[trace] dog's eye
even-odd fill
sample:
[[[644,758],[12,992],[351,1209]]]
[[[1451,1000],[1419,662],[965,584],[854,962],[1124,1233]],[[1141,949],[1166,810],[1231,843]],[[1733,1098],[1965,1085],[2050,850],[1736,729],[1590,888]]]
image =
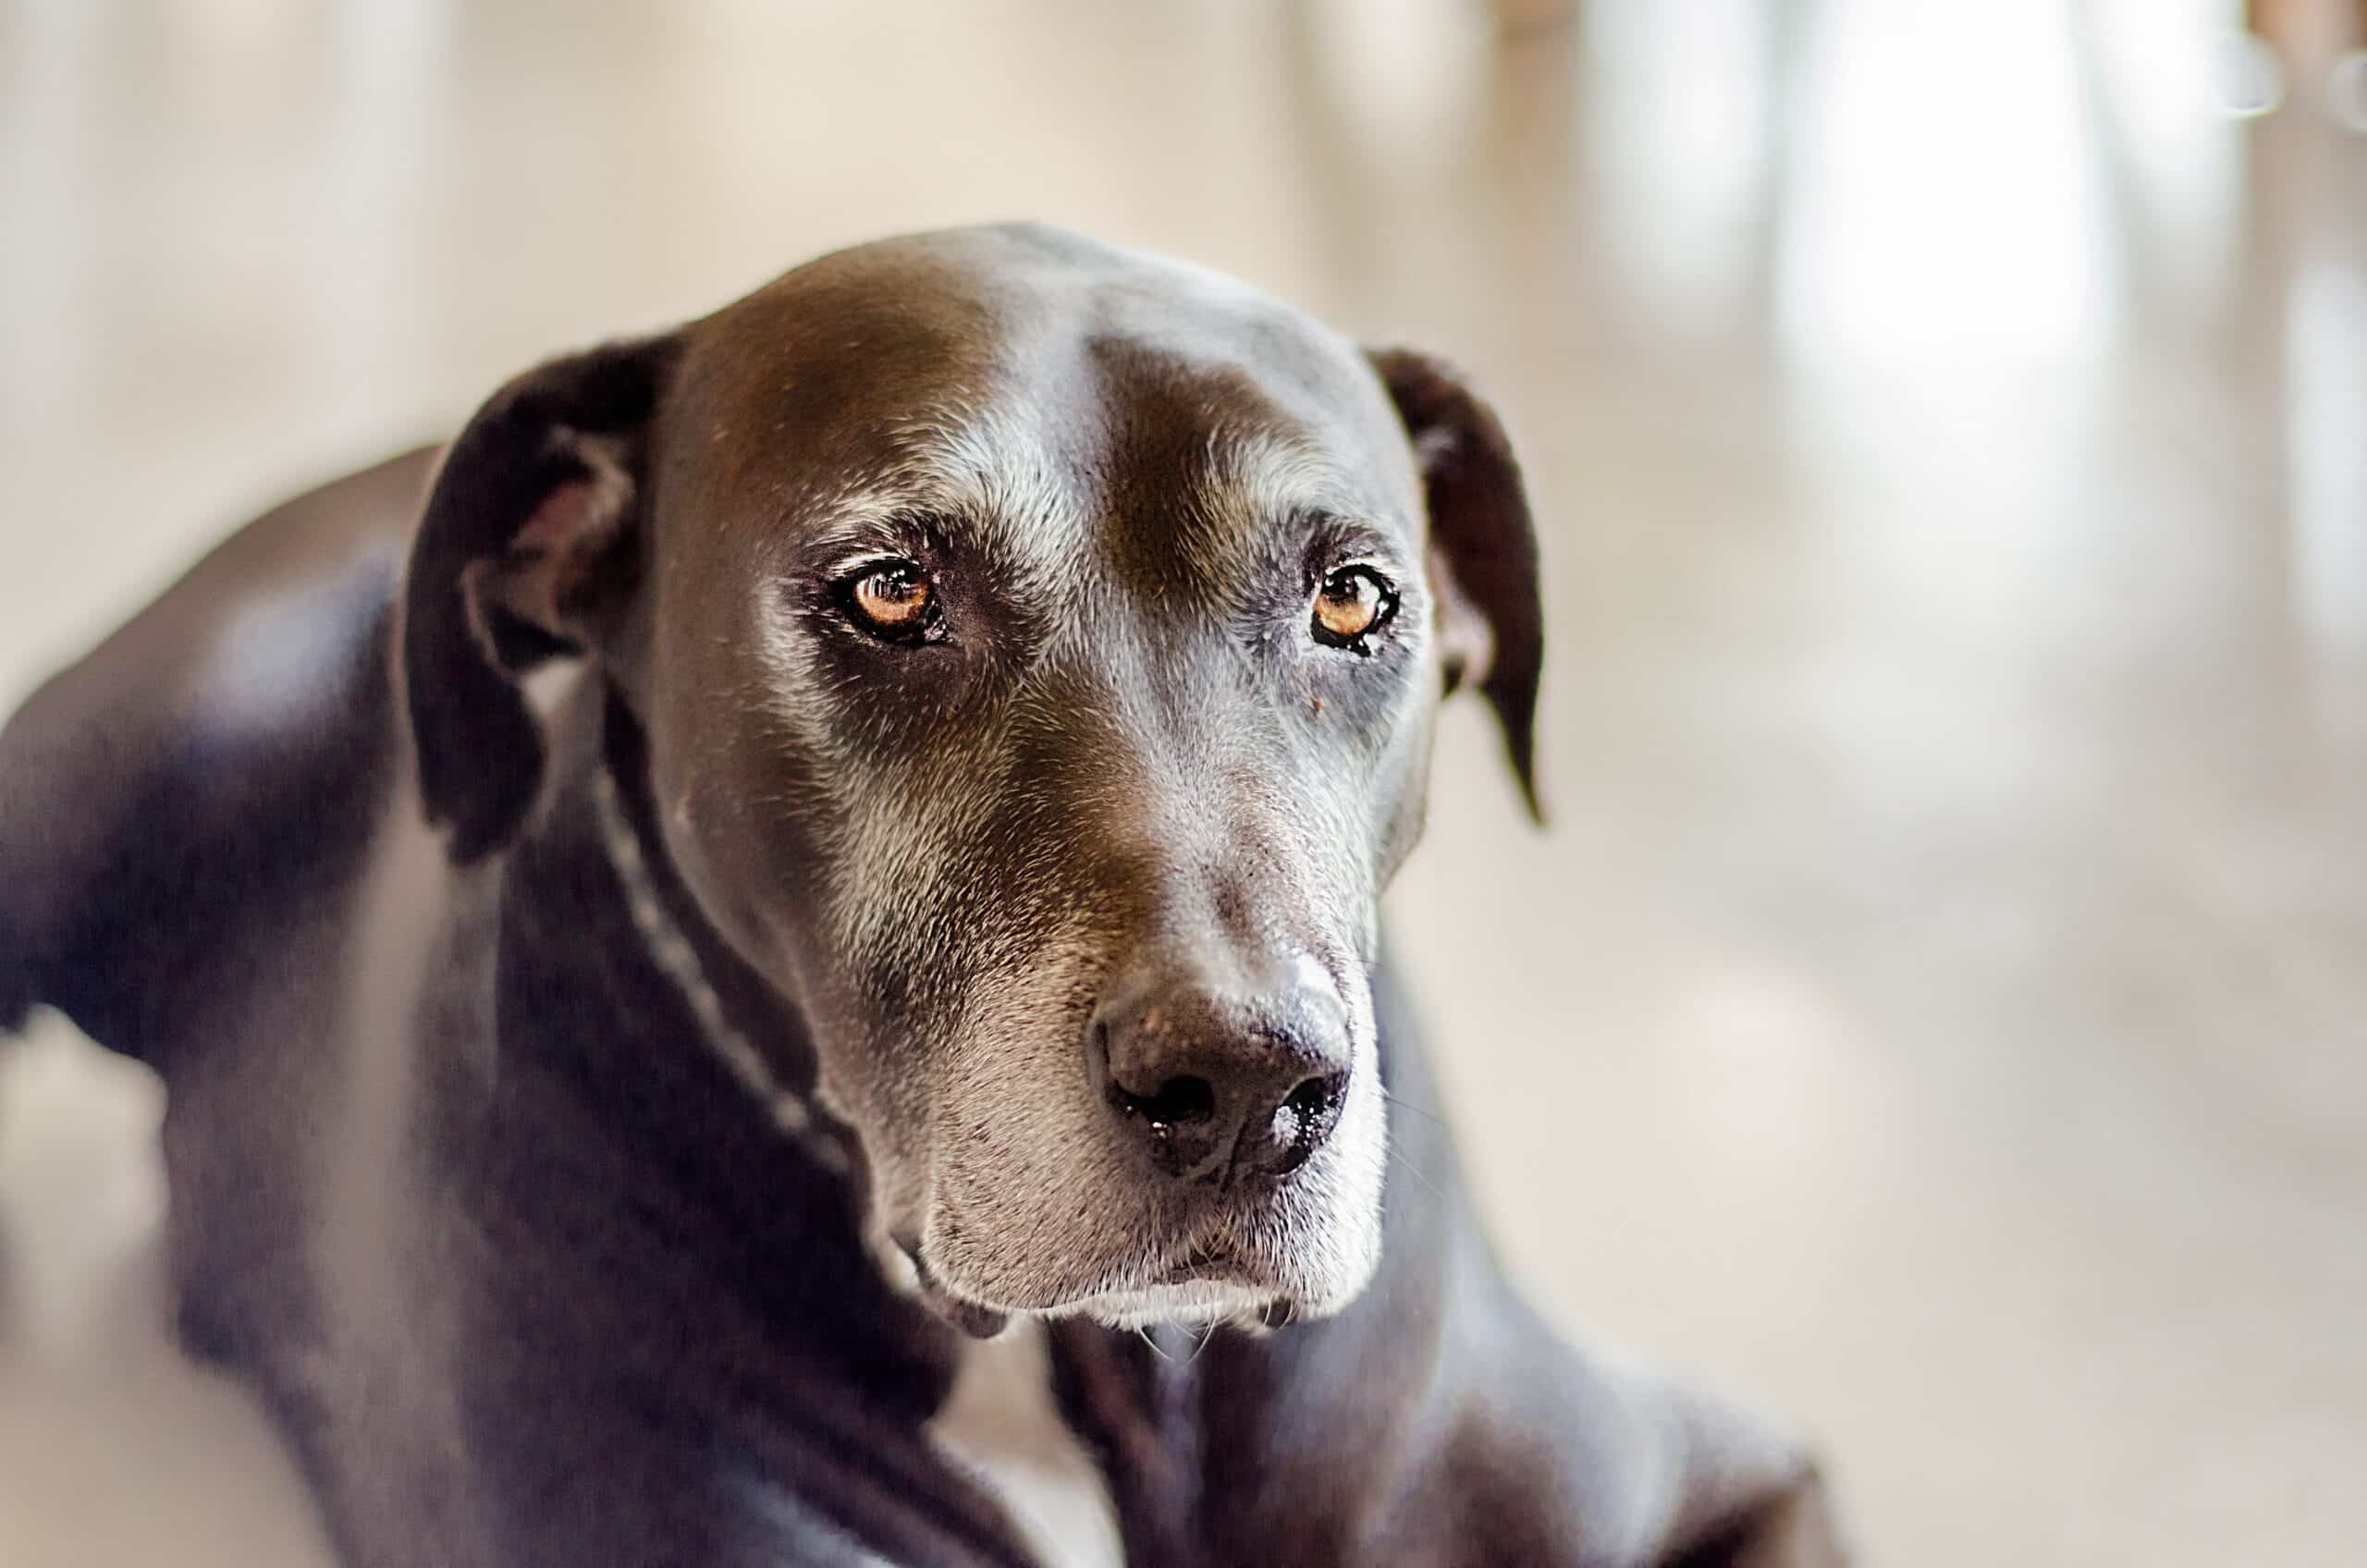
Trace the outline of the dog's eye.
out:
[[[1362,641],[1385,626],[1397,608],[1397,595],[1392,585],[1372,568],[1359,565],[1342,568],[1325,578],[1317,595],[1311,618],[1311,630],[1318,643],[1362,651]]]
[[[902,560],[869,563],[840,581],[840,598],[848,614],[863,630],[890,641],[920,641],[929,639],[940,623],[935,585],[916,563]]]

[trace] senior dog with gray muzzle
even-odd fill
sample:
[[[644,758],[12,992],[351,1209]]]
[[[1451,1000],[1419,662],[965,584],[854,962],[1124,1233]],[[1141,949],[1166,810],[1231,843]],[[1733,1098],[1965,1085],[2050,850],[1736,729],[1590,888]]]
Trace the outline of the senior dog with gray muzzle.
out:
[[[254,522],[24,708],[0,736],[0,1026],[45,1003],[165,1076],[169,1242],[182,1340],[256,1388],[304,1465],[341,1556],[358,1568],[538,1564],[1802,1565],[1839,1562],[1810,1465],[1788,1438],[1701,1395],[1564,1347],[1501,1280],[1438,1125],[1390,1112],[1434,1097],[1379,934],[1380,895],[1419,836],[1434,704],[1466,685],[1492,704],[1525,792],[1542,645],[1535,547],[1517,469],[1497,420],[1457,379],[1418,354],[1361,351],[1300,314],[1224,279],[1036,227],[904,238],[830,255],[680,331],[552,361],[497,393],[455,441],[330,484]]]

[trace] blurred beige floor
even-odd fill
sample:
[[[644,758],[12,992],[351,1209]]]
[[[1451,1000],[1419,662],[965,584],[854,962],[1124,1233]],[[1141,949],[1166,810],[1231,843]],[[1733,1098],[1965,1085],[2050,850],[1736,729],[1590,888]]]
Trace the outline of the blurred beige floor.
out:
[[[1447,350],[1502,401],[1531,462],[1551,574],[1550,836],[1524,829],[1471,714],[1447,727],[1429,842],[1395,897],[1398,942],[1423,980],[1476,1176],[1515,1266],[1562,1319],[1762,1396],[1821,1436],[1875,1561],[1897,1564],[2351,1565],[2367,1554],[2367,154],[2300,81],[2282,113],[2242,124],[2210,112],[2221,5],[2174,0],[1597,3],[1577,27],[1502,48],[1457,0],[933,5],[0,0],[0,704],[12,703],[251,507],[454,422],[501,376],[546,351],[706,308],[815,250],[888,230],[1015,214],[1061,220],[1236,271],[1366,334]],[[0,1565],[322,1563],[300,1490],[238,1392],[178,1363],[158,1332],[151,1084],[51,1023],[0,1066]]]

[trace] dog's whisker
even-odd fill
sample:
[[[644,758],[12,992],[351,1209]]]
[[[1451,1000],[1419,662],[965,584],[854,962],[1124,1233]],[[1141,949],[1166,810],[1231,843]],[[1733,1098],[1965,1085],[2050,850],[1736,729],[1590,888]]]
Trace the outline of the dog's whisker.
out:
[[[1382,1097],[1388,1104],[1426,1119],[1441,1127],[1448,1125],[1444,1118],[1437,1113],[1403,1098],[1384,1086],[1380,1091]]]
[[[1386,1150],[1388,1158],[1431,1193],[1444,1201],[1446,1196],[1442,1189],[1415,1164],[1402,1149],[1392,1144]]]

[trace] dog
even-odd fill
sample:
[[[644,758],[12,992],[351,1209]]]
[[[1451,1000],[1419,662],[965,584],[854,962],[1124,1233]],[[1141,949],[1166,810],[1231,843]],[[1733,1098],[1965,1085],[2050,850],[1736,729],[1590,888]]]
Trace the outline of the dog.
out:
[[[726,1564],[1803,1568],[1843,1561],[1815,1465],[1790,1434],[1682,1384],[1564,1344],[1501,1277],[1439,1123],[1393,1112],[1437,1097],[1379,929],[1378,899],[1420,835],[1434,711],[1458,687],[1485,698],[1528,804],[1543,619],[1528,503],[1501,423],[1455,374],[1417,352],[1370,351],[1232,280],[1024,225],[905,237],[826,255],[700,322],[550,361],[502,387],[452,441],[330,484],[255,521],[19,711],[0,735],[0,1028],[46,1004],[166,1082],[166,1237],[179,1340],[254,1388],[303,1469],[340,1559],[355,1568]]]

